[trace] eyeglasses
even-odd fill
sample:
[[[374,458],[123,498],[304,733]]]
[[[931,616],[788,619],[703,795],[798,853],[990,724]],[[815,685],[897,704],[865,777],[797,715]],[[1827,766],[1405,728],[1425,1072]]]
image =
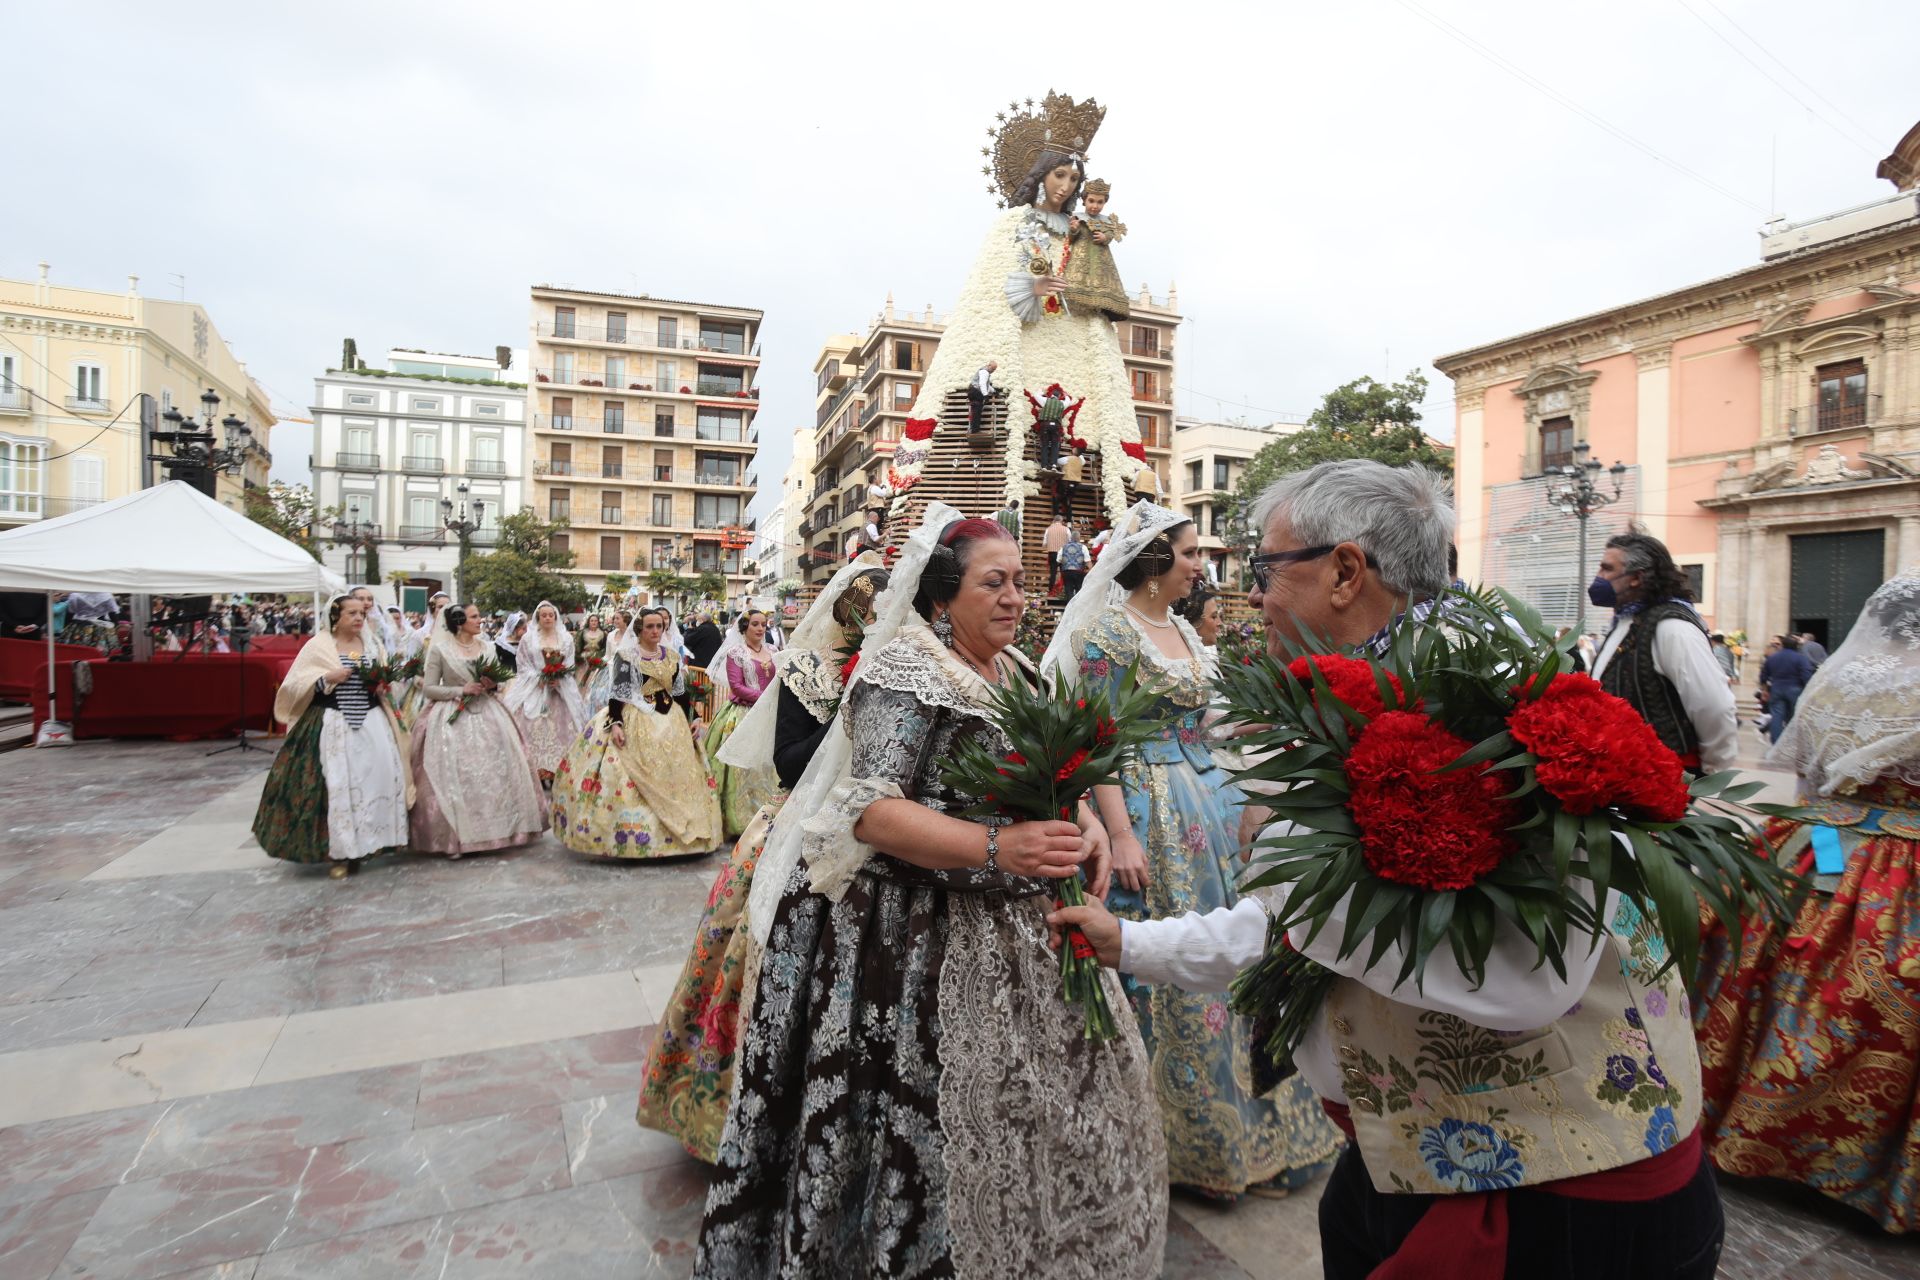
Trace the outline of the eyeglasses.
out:
[[[1288,551],[1257,554],[1249,559],[1248,567],[1257,589],[1263,592],[1267,590],[1270,571],[1282,565],[1316,559],[1329,554],[1340,544],[1325,544]],[[1378,570],[1378,566],[1373,557],[1368,553],[1365,558],[1366,567]]]

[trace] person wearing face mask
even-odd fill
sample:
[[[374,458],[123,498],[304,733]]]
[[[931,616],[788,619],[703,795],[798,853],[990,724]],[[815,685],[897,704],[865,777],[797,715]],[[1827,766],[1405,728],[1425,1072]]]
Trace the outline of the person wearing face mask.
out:
[[[1598,574],[1589,587],[1589,599],[1598,607],[1615,609],[1615,617],[1593,663],[1592,675],[1607,691],[1629,702],[1692,770],[1709,774],[1734,767],[1737,753],[1737,725],[1734,698],[1693,605],[1689,585],[1662,542],[1637,531],[1609,538],[1601,558]]]

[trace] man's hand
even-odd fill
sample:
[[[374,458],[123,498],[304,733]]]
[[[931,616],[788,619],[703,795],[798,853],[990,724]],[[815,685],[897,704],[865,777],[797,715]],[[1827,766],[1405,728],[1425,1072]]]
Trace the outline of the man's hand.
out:
[[[1121,944],[1121,923],[1100,904],[1090,902],[1082,906],[1058,908],[1046,917],[1051,930],[1050,946],[1055,950],[1060,949],[1064,929],[1069,926],[1078,926],[1090,942],[1101,965],[1117,969],[1120,960]]]

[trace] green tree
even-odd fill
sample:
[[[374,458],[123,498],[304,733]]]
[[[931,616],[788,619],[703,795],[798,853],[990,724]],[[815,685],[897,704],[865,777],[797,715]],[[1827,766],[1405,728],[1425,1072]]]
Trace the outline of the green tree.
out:
[[[321,560],[318,525],[328,524],[341,518],[344,512],[337,506],[320,509],[310,488],[305,485],[291,485],[274,480],[265,489],[249,488],[243,492],[244,513],[257,523],[300,546],[317,560]]]
[[[632,579],[628,574],[621,572],[611,572],[606,575],[603,589],[607,595],[615,599],[624,598],[632,589]]]
[[[1227,528],[1233,528],[1261,494],[1278,477],[1328,461],[1350,458],[1370,458],[1396,467],[1416,462],[1450,475],[1452,471],[1452,451],[1436,444],[1422,431],[1420,407],[1428,387],[1428,379],[1416,369],[1399,382],[1383,383],[1369,377],[1358,378],[1328,393],[1302,429],[1269,442],[1244,467],[1232,497],[1222,502],[1220,515]],[[1258,538],[1258,531],[1247,530],[1250,539]]]
[[[650,597],[655,601],[667,599],[683,604],[693,590],[692,580],[668,568],[658,567],[649,570],[643,583]]]
[[[566,527],[565,521],[552,522],[541,520],[530,507],[500,519],[496,547],[491,553],[471,555],[461,570],[462,594],[485,611],[530,610],[542,600],[549,600],[563,611],[579,609],[587,604],[588,594],[582,582],[561,572],[574,566],[574,552],[555,548],[552,536]]]

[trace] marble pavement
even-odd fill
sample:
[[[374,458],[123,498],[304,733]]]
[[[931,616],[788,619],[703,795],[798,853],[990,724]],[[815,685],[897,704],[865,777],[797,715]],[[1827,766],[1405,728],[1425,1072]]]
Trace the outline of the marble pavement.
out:
[[[461,860],[390,858],[343,882],[265,859],[247,832],[268,756],[204,756],[201,744],[102,743],[0,757],[0,1280],[224,1280],[682,1276],[689,1270],[705,1187],[704,1167],[631,1120],[641,1060],[705,897],[714,862],[612,867],[574,859],[549,839],[514,853]],[[1920,1253],[1811,1198],[1768,1187],[1731,1187],[1727,1277],[1920,1277]],[[1312,1193],[1223,1210],[1175,1197],[1166,1274],[1171,1277],[1306,1280],[1319,1275]]]

